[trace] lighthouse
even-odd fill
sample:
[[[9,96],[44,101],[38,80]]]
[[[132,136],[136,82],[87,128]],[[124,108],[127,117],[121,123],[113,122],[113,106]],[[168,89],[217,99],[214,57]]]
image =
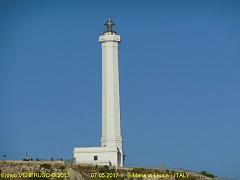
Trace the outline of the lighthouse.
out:
[[[99,37],[99,42],[101,43],[102,51],[102,136],[101,141],[102,147],[109,147],[122,149],[121,127],[120,126],[120,109],[119,86],[119,79],[118,56],[118,51],[120,40],[120,35],[116,34],[115,25],[110,18],[105,24],[105,30],[104,34]]]
[[[116,31],[114,22],[109,18],[104,25],[104,30],[103,34],[99,38],[99,43],[101,44],[102,52],[102,126],[101,147],[77,147],[73,150],[75,162],[78,164],[89,164],[106,165],[110,165],[118,167],[124,167],[124,162],[123,143],[121,135],[121,128],[120,105],[119,78],[118,55],[119,44],[121,40],[119,35]]]

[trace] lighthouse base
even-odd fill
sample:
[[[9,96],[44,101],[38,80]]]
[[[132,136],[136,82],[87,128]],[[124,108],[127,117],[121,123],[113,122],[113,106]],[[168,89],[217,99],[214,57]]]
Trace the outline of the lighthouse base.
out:
[[[79,164],[84,164],[101,165],[105,165],[119,167],[123,167],[124,163],[123,162],[124,157],[123,152],[117,149],[115,149],[104,147],[92,147],[80,148],[76,147],[78,148],[74,148],[74,158],[76,163]]]

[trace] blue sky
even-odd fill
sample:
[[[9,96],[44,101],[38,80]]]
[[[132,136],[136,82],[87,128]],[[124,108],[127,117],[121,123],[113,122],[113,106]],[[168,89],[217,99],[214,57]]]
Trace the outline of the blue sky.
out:
[[[47,1],[15,1],[1,0],[0,5],[0,137],[0,154],[6,154],[8,159],[23,159],[27,151],[34,158],[60,158],[71,159],[73,147],[99,146],[101,134],[101,49],[97,38],[102,32],[104,23],[109,17],[113,19],[122,38],[119,61],[120,67],[120,78],[122,133],[126,158],[126,165],[131,166],[152,166],[159,167],[161,163],[168,167],[183,168],[199,171],[206,170],[220,176],[236,178],[240,177],[240,145],[239,141],[240,133],[240,25],[240,2],[232,0],[206,1],[172,1],[60,1],[55,0]]]

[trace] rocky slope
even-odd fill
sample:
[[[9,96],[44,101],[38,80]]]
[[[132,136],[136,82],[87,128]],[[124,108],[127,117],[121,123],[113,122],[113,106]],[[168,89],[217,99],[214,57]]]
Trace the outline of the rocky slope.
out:
[[[117,169],[105,166],[94,166],[78,165],[65,163],[62,161],[14,161],[0,161],[0,178],[5,180],[10,179],[18,180],[37,179],[46,179],[50,180],[54,179],[65,180],[88,180],[92,179],[97,180],[111,179],[122,180],[136,180],[140,179],[153,180],[165,179],[166,180],[178,180],[182,179],[187,180],[210,180],[214,178],[208,177],[208,174],[202,175],[198,173],[179,171],[174,171],[164,170],[149,168],[121,168]]]

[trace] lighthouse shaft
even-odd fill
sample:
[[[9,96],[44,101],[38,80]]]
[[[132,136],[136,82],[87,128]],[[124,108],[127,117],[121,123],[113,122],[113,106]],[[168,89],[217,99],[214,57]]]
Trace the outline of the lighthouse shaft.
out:
[[[105,32],[102,36],[98,37],[102,47],[102,136],[101,141],[102,147],[106,147],[117,148],[122,151],[121,125],[120,122],[120,108],[119,85],[119,81],[118,58],[118,45],[120,41],[120,36],[115,33],[109,32]]]

